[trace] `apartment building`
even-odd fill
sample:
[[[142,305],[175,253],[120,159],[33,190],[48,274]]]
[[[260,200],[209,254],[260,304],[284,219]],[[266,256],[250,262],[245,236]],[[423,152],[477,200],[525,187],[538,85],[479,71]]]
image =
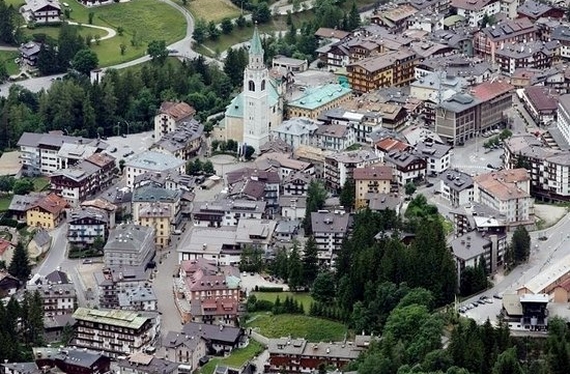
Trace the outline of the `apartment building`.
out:
[[[464,18],[469,27],[478,27],[486,15],[487,16],[493,16],[501,11],[501,2],[496,0],[452,0],[450,6],[456,13],[458,15]]]
[[[280,338],[276,339],[269,339],[268,346],[269,357],[268,361],[265,365],[265,372],[285,372],[291,374],[298,374],[317,371],[320,366],[333,367],[337,371],[342,371],[347,364],[357,359],[362,352],[366,350],[373,338],[369,336],[359,335],[355,337],[355,341],[341,342],[327,342],[311,343],[303,339]]]
[[[109,238],[104,248],[104,261],[106,266],[145,266],[154,258],[155,254],[154,228],[131,224],[122,224],[109,232]]]
[[[558,106],[558,96],[554,91],[547,88],[538,86],[530,86],[523,89],[523,90],[519,96],[525,107],[533,119],[540,125],[548,125],[555,123]]]
[[[118,298],[118,308],[122,310],[143,311],[157,311],[157,298],[151,286],[139,285],[135,287],[125,287],[117,294]]]
[[[557,124],[556,126],[565,140],[570,144],[570,94],[566,94],[559,97],[558,107],[557,112]]]
[[[141,213],[144,211],[148,218],[149,206],[152,213],[152,207],[157,208],[156,204],[160,204],[163,209],[161,213],[159,209],[157,213],[165,214],[168,213],[169,226],[173,230],[180,226],[182,222],[182,196],[183,194],[181,190],[167,189],[163,187],[159,187],[149,184],[134,189],[131,197],[132,205],[132,218],[135,223],[140,223],[142,220]]]
[[[352,127],[341,124],[322,124],[324,125],[319,125],[314,134],[315,144],[320,148],[337,152],[341,151],[351,146],[356,143],[356,134]]]
[[[102,352],[97,352],[85,349],[79,349],[76,347],[62,347],[58,348],[47,346],[49,347],[33,347],[32,352],[34,360],[32,363],[36,367],[37,371],[31,370],[22,364],[13,364],[20,366],[23,370],[19,373],[16,369],[12,374],[18,374],[51,373],[55,372],[58,373],[75,374],[79,373],[88,374],[103,374],[108,373],[111,369],[111,359]]]
[[[501,71],[508,75],[514,74],[517,69],[524,68],[545,69],[551,67],[558,51],[558,46],[557,42],[551,42],[545,43],[541,41],[535,41],[530,43],[520,42],[515,44],[511,44],[504,47],[495,52],[495,59]]]
[[[449,56],[436,56],[425,59],[417,63],[415,67],[415,78],[420,79],[432,73],[445,71],[448,76],[452,76],[464,79],[471,85],[482,83],[490,78],[493,68],[491,63],[479,57],[473,57],[458,55],[453,55]]]
[[[413,81],[415,73],[414,67],[417,61],[417,57],[415,53],[408,49],[401,49],[401,50],[389,52],[353,62],[347,66],[347,70],[350,84],[355,91],[362,92],[369,92],[383,87],[404,86]]]
[[[278,171],[263,171],[251,168],[243,168],[230,172],[226,173],[225,177],[229,191],[228,197],[234,199],[257,201],[265,201],[269,209],[273,209],[277,207],[278,201],[280,194],[280,185],[281,179]]]
[[[161,105],[159,112],[154,119],[154,137],[157,142],[164,136],[174,131],[186,122],[192,120],[196,110],[185,102],[174,102],[164,101]]]
[[[313,120],[309,118],[295,117],[285,121],[280,125],[272,130],[273,135],[277,138],[282,140],[290,146],[293,150],[302,145],[312,145],[312,137],[315,131],[317,130],[319,122]]]
[[[371,133],[382,127],[382,117],[381,113],[362,110],[347,110],[344,108],[335,108],[321,114],[319,120],[326,124],[344,125],[353,129],[356,137],[356,142],[364,143],[368,143],[372,140],[370,137]]]
[[[299,172],[305,173],[309,175],[314,175],[314,166],[312,163],[299,160],[292,158],[288,153],[274,152],[266,152],[258,157],[255,162],[255,166],[258,170],[270,172],[277,171],[281,180],[282,181],[290,175]]]
[[[171,361],[164,358],[160,358],[144,353],[137,353],[129,356],[129,358],[117,360],[116,365],[118,369],[117,374],[178,374],[179,370],[178,369],[180,365],[178,362]]]
[[[181,262],[179,277],[175,281],[176,304],[185,322],[200,322],[212,324],[224,324],[232,326],[236,324],[238,315],[238,305],[241,296],[239,282],[239,269],[229,266],[218,266],[214,260],[198,259]]]
[[[335,191],[340,190],[347,180],[353,178],[353,173],[354,169],[364,167],[381,161],[380,157],[373,150],[360,150],[356,151],[341,152],[329,155],[325,157],[324,166],[324,174],[325,186],[329,189]]]
[[[237,226],[240,219],[242,218],[257,219],[261,220],[266,210],[266,201],[255,201],[222,199],[214,202],[195,202],[191,215],[194,226],[203,227],[212,227]]]
[[[52,284],[49,282],[45,282],[45,284],[29,285],[25,288],[29,291],[32,292],[38,291],[41,299],[44,313],[44,318],[48,318],[59,315],[73,314],[77,302],[76,289],[75,285],[67,283],[68,284]]]
[[[124,294],[121,298],[128,292],[132,292],[142,287],[148,289],[150,275],[147,271],[144,266],[116,266],[112,267],[104,267],[101,271],[94,274],[98,289],[98,305],[100,308],[117,309],[133,309],[127,306],[123,299],[121,304],[120,294]],[[150,300],[154,295],[150,288],[147,293],[148,297],[144,299]]]
[[[474,48],[477,54],[487,59],[492,62],[496,62],[496,52],[512,44],[523,43],[530,43],[539,40],[539,32],[538,28],[532,21],[527,18],[519,18],[512,20],[505,20],[493,25],[485,27],[476,33],[474,37]]]
[[[490,207],[505,215],[507,222],[511,225],[532,223],[534,215],[534,200],[530,195],[530,176],[526,169],[521,168],[519,169],[503,170],[479,175],[474,178],[474,200]]]
[[[75,333],[72,343],[74,346],[105,351],[110,357],[114,357],[141,352],[147,348],[152,346],[160,328],[160,315],[141,314],[142,312],[91,309],[80,307],[74,312],[73,317],[76,321],[74,329]]]
[[[418,142],[415,146],[415,151],[418,156],[426,160],[427,173],[432,175],[441,173],[447,170],[450,166],[452,151],[452,147],[448,145],[438,143],[432,140],[433,141],[424,141]]]
[[[513,88],[509,83],[498,81],[488,81],[474,87],[469,94],[465,93],[458,93],[443,101],[436,110],[436,123],[435,130],[440,137],[451,145],[461,144],[483,132],[497,127],[506,121],[505,112],[512,108],[512,100]]]
[[[427,163],[425,158],[421,157],[412,149],[402,151],[398,150],[393,150],[386,154],[384,157],[385,164],[393,168],[394,178],[397,184],[404,187],[407,183],[413,183],[424,180],[427,175]]]
[[[488,274],[494,274],[500,267],[504,265],[506,251],[508,246],[506,233],[502,232],[497,233],[489,232],[471,231],[452,240],[450,244],[450,248],[454,256],[456,264],[456,270],[459,286],[461,283],[465,268],[469,267],[476,268],[483,257]]]
[[[107,212],[97,208],[91,207],[79,207],[68,212],[68,223],[67,238],[70,244],[86,247],[93,244],[98,237],[105,242],[106,242],[111,225]]]
[[[186,164],[184,160],[178,158],[171,155],[153,151],[147,151],[135,156],[134,156],[126,161],[123,173],[127,174],[127,187],[132,188],[134,187],[134,181],[136,177],[147,172],[167,173],[172,172],[184,173]]]
[[[307,194],[308,188],[311,182],[314,178],[314,175],[309,174],[302,172],[297,172],[288,175],[282,182],[282,197],[295,196],[306,196]]]
[[[78,206],[82,201],[98,192],[103,190],[110,186],[114,178],[118,172],[116,165],[115,158],[109,155],[101,153],[96,153],[79,162],[70,167],[53,172],[50,177],[51,190],[61,196],[72,206]]]
[[[39,198],[34,203],[30,205],[26,212],[26,222],[29,227],[41,227],[45,229],[54,229],[65,219],[65,210],[68,206],[68,204],[64,199],[53,193]]]
[[[155,202],[153,203],[144,203],[139,206],[137,224],[142,226],[152,228],[155,234],[154,237],[156,247],[162,249],[168,247],[170,243],[170,236],[174,230],[171,221],[172,214],[170,205],[166,203]]]
[[[370,199],[370,194],[387,194],[392,192],[394,179],[393,171],[392,167],[383,165],[373,165],[362,168],[356,168],[353,173],[353,177],[355,184],[355,205],[356,209],[367,207]]]
[[[287,104],[287,118],[300,117],[306,117],[316,121],[319,116],[323,112],[340,106],[352,97],[352,90],[339,84],[329,84],[321,86],[308,88],[302,93],[300,97],[290,100]]]
[[[523,165],[528,171],[530,176],[530,192],[532,196],[544,201],[566,201],[570,199],[570,152],[566,150],[556,150],[543,145],[541,141],[532,134],[520,134],[505,140],[504,151],[505,157],[504,161],[506,169],[515,169]]]
[[[200,122],[194,119],[192,119],[177,125],[175,129],[166,134],[162,134],[161,138],[154,143],[150,149],[159,152],[167,154],[182,160],[189,161],[192,157],[196,156],[202,144],[204,132],[204,125]]]
[[[452,207],[456,208],[460,206],[468,204],[474,200],[474,183],[472,177],[468,174],[455,170],[449,170],[439,175],[439,186],[437,187],[441,194],[440,196],[449,202]]]
[[[62,162],[62,158],[57,154],[65,144],[71,144],[80,147],[76,152],[66,152],[66,154],[75,153],[74,160],[80,160],[89,157],[95,152],[100,152],[106,149],[109,145],[99,140],[89,139],[64,135],[59,130],[45,134],[31,133],[27,132],[23,133],[17,144],[21,152],[20,156],[22,163],[22,171],[25,176],[34,176],[42,174],[48,175],[60,169],[72,166],[72,163],[68,161]]]
[[[413,16],[418,13],[418,10],[412,6],[407,4],[403,4],[395,7],[381,12],[377,12],[370,17],[370,21],[371,23],[386,27],[389,30],[395,33],[401,33],[407,29],[408,21]]]
[[[336,258],[342,246],[342,242],[346,239],[349,233],[351,216],[343,211],[330,212],[327,210],[319,210],[321,211],[311,213],[312,234],[315,240],[317,246],[319,263],[327,266],[334,267]]]

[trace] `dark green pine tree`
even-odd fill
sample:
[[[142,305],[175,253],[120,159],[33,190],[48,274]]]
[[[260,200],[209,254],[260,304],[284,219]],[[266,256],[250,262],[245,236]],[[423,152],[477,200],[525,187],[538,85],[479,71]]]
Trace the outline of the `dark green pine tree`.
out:
[[[294,292],[302,285],[303,281],[303,270],[301,261],[298,250],[297,245],[295,244],[289,256],[288,265],[288,283],[290,290]]]
[[[31,273],[31,266],[29,262],[28,254],[26,250],[20,241],[16,246],[13,255],[12,259],[8,268],[9,273],[23,282],[27,281]]]
[[[355,2],[353,1],[351,9],[348,16],[348,31],[350,31],[354,30],[360,26],[361,22],[360,14],[359,13]]]
[[[310,287],[312,286],[317,276],[319,271],[318,256],[318,251],[316,242],[313,236],[311,235],[306,242],[302,260],[303,273],[303,277],[304,285]]]
[[[345,208],[345,210],[350,212],[354,208],[355,200],[355,184],[353,179],[347,179],[344,184],[341,190],[339,197],[340,204]]]
[[[322,183],[316,180],[310,182],[307,190],[306,209],[306,213],[304,223],[305,234],[308,235],[312,233],[311,213],[323,209],[327,195],[327,193]]]

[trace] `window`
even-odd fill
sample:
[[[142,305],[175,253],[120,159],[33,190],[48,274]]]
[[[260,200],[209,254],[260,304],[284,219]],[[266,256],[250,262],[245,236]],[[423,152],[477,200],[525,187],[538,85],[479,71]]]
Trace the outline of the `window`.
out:
[[[248,83],[248,90],[251,91],[255,91],[255,84],[251,79]]]
[[[261,87],[261,91],[264,91],[265,89],[266,81],[264,80],[262,80]]]

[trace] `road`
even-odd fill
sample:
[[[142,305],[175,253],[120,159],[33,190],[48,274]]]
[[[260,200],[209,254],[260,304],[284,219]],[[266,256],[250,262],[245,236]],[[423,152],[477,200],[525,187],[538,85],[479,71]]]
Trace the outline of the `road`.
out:
[[[62,265],[66,257],[66,253],[67,241],[66,237],[67,231],[67,224],[64,223],[50,233],[52,237],[52,243],[51,247],[43,261],[37,266],[35,273],[45,276],[60,267],[62,271],[66,272],[72,269],[65,269]]]
[[[496,276],[495,286],[483,293],[490,297],[496,294],[502,295],[505,294],[516,293],[516,289],[520,287],[532,279],[547,267],[563,258],[570,253],[570,238],[568,234],[570,231],[570,215],[567,215],[556,224],[548,229],[531,232],[531,253],[528,263],[518,266],[505,276]],[[481,323],[488,319],[495,320],[500,309],[501,301],[495,300],[494,304],[480,306],[467,312],[466,315]],[[479,294],[477,296],[466,300],[463,304],[471,303],[479,298]],[[544,241],[537,240],[542,236],[546,236],[548,239]]]

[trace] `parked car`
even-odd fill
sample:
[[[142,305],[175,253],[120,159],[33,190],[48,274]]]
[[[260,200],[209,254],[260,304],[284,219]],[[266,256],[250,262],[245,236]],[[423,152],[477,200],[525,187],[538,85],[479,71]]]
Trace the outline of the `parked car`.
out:
[[[493,297],[493,298],[501,300],[499,299],[502,299],[502,296],[498,294],[494,294]]]
[[[549,237],[542,235],[544,236],[541,236],[537,239],[541,241],[546,241],[548,238]]]

